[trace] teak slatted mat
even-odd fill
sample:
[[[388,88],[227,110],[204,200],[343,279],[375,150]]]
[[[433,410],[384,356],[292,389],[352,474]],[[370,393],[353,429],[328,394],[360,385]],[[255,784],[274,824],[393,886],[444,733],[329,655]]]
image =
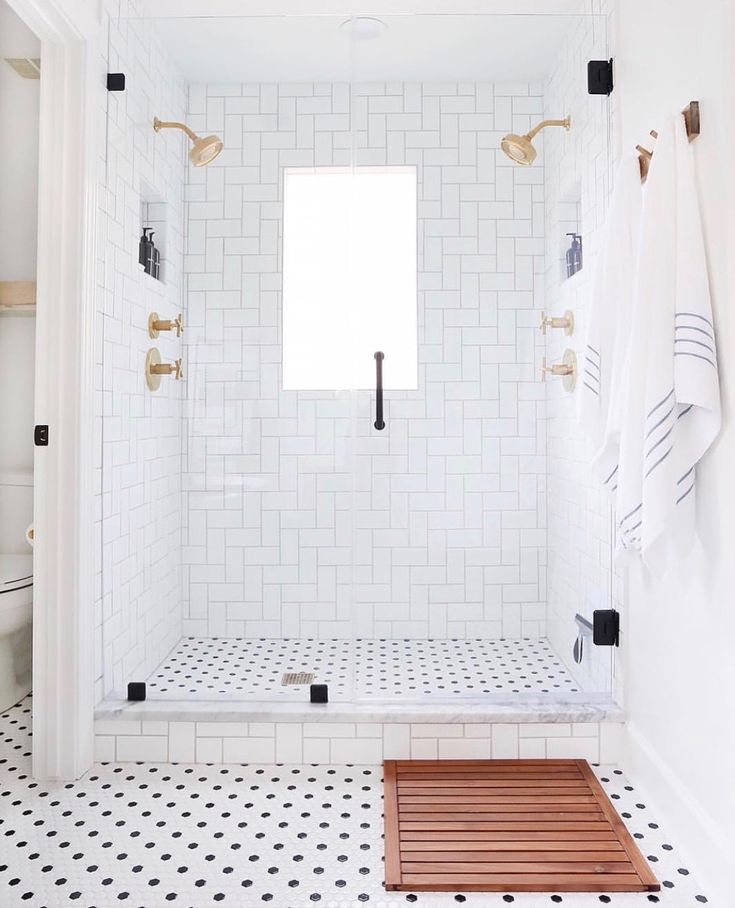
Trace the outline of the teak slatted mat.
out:
[[[640,892],[660,890],[659,884],[585,760],[420,760],[384,762],[385,862],[386,890],[438,891]]]

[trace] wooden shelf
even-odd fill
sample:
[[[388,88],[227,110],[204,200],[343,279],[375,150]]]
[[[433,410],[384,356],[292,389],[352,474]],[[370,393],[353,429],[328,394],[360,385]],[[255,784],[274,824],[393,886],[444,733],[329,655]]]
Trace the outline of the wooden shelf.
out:
[[[7,312],[33,312],[36,308],[36,281],[0,281],[0,311]]]

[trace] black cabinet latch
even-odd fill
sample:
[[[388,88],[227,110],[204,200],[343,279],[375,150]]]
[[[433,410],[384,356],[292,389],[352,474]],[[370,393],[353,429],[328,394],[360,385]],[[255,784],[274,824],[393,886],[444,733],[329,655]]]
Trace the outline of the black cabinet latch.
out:
[[[35,446],[48,446],[49,442],[49,429],[48,425],[36,425],[34,429],[34,442]]]

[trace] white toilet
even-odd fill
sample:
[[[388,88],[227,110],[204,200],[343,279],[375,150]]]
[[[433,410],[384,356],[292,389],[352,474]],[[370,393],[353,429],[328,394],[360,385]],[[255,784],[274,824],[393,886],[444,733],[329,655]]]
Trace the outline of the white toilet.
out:
[[[5,710],[26,696],[31,691],[31,651],[33,584],[33,555],[0,554],[0,710]]]
[[[32,539],[29,534],[33,503],[33,478],[31,473],[0,472],[0,710],[4,710],[18,702],[31,691],[33,571]]]

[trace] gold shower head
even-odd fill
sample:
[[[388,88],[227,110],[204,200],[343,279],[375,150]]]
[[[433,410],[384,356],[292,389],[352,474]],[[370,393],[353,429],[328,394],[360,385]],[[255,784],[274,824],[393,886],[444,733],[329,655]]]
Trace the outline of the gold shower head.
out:
[[[504,153],[515,163],[523,165],[531,165],[537,156],[537,152],[532,143],[533,138],[543,129],[549,126],[560,126],[569,131],[571,124],[570,116],[560,120],[547,120],[543,121],[526,134],[522,136],[514,134],[508,134],[501,140],[501,147]]]
[[[215,135],[211,135],[204,137],[199,137],[188,127],[184,123],[160,121],[156,116],[153,122],[153,128],[157,132],[164,128],[176,128],[185,132],[192,142],[192,147],[189,152],[190,162],[196,167],[205,166],[215,159],[224,147],[221,139]]]

